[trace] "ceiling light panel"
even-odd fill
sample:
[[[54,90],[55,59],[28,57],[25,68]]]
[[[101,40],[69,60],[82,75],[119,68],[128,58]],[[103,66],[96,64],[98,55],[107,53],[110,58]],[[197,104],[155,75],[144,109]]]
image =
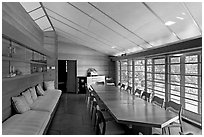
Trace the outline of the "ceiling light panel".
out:
[[[180,39],[185,39],[195,37],[200,35],[200,33],[193,21],[192,19],[186,10],[183,6],[182,3],[176,2],[165,2],[161,3],[159,2],[153,3],[153,2],[151,3],[147,3],[154,12],[165,22],[169,21],[174,22],[176,23],[174,24],[169,26],[176,34]],[[175,17],[179,17],[185,18],[182,20]]]

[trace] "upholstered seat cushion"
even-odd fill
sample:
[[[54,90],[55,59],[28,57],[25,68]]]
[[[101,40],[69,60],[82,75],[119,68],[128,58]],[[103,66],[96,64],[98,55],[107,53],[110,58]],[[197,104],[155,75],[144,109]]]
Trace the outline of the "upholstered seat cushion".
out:
[[[50,117],[49,112],[41,111],[35,111],[31,110],[21,114],[17,114],[13,116],[4,122],[2,124],[2,134],[5,135],[36,135],[43,134],[43,133],[45,129],[47,124],[48,124]]]
[[[61,92],[60,91],[56,91],[52,90],[54,91],[46,91],[44,95],[43,96],[39,96],[38,99],[29,107],[33,110],[37,110],[44,111],[53,112],[54,109],[61,95]]]

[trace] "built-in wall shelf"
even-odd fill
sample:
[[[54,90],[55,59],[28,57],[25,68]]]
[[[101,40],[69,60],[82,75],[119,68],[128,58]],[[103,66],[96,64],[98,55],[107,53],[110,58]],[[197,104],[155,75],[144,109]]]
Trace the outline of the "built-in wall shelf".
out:
[[[12,77],[6,77],[2,79],[2,82],[5,82],[11,80],[15,80],[19,79],[26,78],[38,75],[42,75],[47,72],[37,72],[39,73],[27,74],[28,75],[23,75]]]
[[[47,62],[47,56],[43,53],[40,52],[42,51],[37,51],[30,48],[30,47],[23,44],[13,39],[8,37],[9,36],[2,35],[2,78],[4,79],[8,79],[16,77],[18,78],[27,76],[35,73],[39,73],[46,72],[53,67],[50,66],[52,65],[48,65]]]

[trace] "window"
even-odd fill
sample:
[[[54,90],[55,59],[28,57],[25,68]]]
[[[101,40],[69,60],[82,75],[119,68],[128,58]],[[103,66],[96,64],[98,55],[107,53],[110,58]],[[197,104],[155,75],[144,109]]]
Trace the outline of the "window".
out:
[[[152,80],[154,84],[153,87],[153,95],[156,95],[157,96],[165,99],[165,59],[164,57],[162,58],[157,58],[153,59],[153,70],[152,72],[153,76],[153,80]]]
[[[202,77],[201,71],[202,63],[201,59],[202,57],[201,52],[189,52],[187,53],[179,54],[157,57],[143,59],[125,60],[121,61],[121,83],[128,85],[133,85],[134,89],[138,88],[144,90],[146,86],[146,91],[162,98],[165,99],[171,100],[177,103],[182,104],[183,108],[183,116],[187,117],[198,122],[201,122],[202,108],[202,83],[201,85]]]
[[[120,66],[120,61],[117,61],[117,77],[118,83],[121,83],[121,79]]]
[[[145,60],[143,59],[139,59],[141,60],[134,60],[134,68],[135,66],[134,70],[135,68],[134,77],[134,83],[135,89],[138,88],[144,90],[145,86]]]
[[[193,53],[189,54],[185,54],[181,56],[170,56],[169,59],[169,81],[168,86],[169,84],[169,90],[170,100],[174,101],[183,105],[183,108],[189,111],[193,112],[197,114],[201,114],[201,55],[197,53],[191,54]]]
[[[128,85],[132,87],[133,82],[132,73],[132,60],[128,60]]]
[[[179,56],[173,56],[169,57],[169,83],[168,81],[169,89],[169,94],[170,100],[174,101],[175,102],[180,104],[181,88],[181,83],[180,85],[181,79],[181,74],[180,70],[181,68],[180,61],[181,57]]]
[[[128,64],[127,60],[122,60],[121,63],[121,83],[126,85],[127,87],[128,83],[128,77],[127,64]]]
[[[201,90],[201,56],[198,54],[189,54],[191,55],[186,55],[184,59],[185,63],[185,70],[182,71],[186,72],[184,74],[184,81],[185,85],[183,85],[184,87],[185,92],[184,93],[184,100],[185,98],[184,104],[184,108],[195,113],[201,114],[201,95],[202,97]]]

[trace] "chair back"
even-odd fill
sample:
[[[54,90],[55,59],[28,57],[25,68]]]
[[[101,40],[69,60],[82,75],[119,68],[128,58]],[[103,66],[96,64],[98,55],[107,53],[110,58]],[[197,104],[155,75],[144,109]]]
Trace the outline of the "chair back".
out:
[[[122,84],[120,88],[121,89],[125,89],[125,84]]]
[[[181,117],[182,109],[182,105],[172,101],[167,101],[169,102],[165,102],[165,109],[173,112],[179,115],[179,117]]]
[[[127,92],[131,93],[132,87],[130,86],[128,86],[126,90]]]
[[[164,99],[157,96],[154,96],[151,102],[154,104],[159,105],[157,106],[163,107]]]
[[[144,100],[149,102],[151,93],[145,92],[143,92],[141,96],[142,100],[143,98]]]
[[[138,89],[136,89],[134,94],[137,94],[135,93],[139,94],[139,98],[141,95],[142,90]]]
[[[96,134],[99,135],[105,135],[106,125],[105,119],[102,112],[99,110],[97,110],[96,117]]]

